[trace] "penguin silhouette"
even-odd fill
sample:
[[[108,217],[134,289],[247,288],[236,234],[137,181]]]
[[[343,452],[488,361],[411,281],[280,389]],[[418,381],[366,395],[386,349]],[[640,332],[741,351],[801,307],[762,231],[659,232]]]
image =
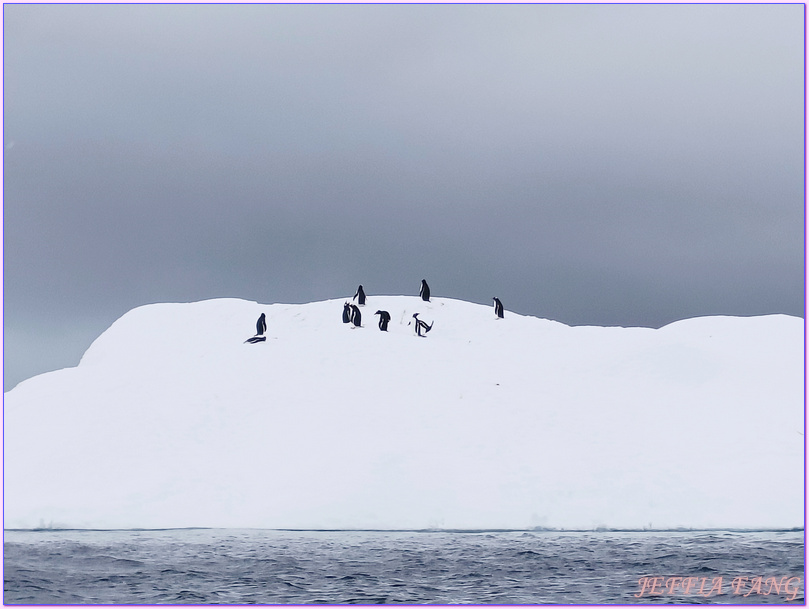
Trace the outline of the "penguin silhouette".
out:
[[[359,309],[356,305],[350,305],[351,309],[351,318],[350,320],[354,327],[358,327],[361,326],[361,313]]]
[[[420,293],[422,300],[428,302],[430,301],[430,289],[426,281],[427,280],[422,279]]]
[[[379,324],[379,329],[382,331],[387,331],[388,324],[391,318],[390,314],[386,311],[378,310],[374,315],[380,315]]]
[[[256,335],[259,336],[265,333],[267,328],[265,315],[263,312],[257,320],[256,329]]]
[[[498,318],[504,318],[504,309],[502,304],[498,297],[493,297],[495,313]]]
[[[360,284],[357,291],[352,299],[357,299],[359,305],[365,305],[366,296],[362,285]]]
[[[342,316],[342,323],[349,323],[351,320],[351,316],[352,312],[349,303],[345,301]]]
[[[253,344],[266,341],[266,337],[263,335],[267,328],[265,315],[263,312],[258,319],[256,325],[256,335],[246,340],[245,343]]]
[[[414,313],[413,316],[416,322],[416,326],[415,329],[418,336],[424,336],[432,329],[434,322],[428,326],[426,322],[423,321],[418,318],[418,313]],[[423,330],[424,335],[422,333]]]

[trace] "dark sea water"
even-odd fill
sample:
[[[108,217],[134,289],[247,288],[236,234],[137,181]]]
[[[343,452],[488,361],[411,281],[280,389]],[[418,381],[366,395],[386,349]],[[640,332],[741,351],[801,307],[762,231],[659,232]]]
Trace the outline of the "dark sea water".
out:
[[[701,603],[804,604],[804,531],[772,532],[308,532],[253,530],[186,529],[159,531],[4,531],[4,603],[11,604],[314,604],[319,603],[490,604]]]

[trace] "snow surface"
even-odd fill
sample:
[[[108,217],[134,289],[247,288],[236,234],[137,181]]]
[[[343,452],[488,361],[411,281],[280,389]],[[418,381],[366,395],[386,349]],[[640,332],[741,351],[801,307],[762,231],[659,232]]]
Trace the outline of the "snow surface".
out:
[[[4,527],[94,528],[241,527],[330,529],[517,528],[780,528],[804,526],[804,321],[783,315],[746,318],[709,317],[684,320],[662,328],[574,327],[509,312],[498,321],[491,307],[439,297],[426,304],[415,296],[368,296],[361,329],[341,323],[343,299],[299,305],[266,305],[235,299],[142,306],[124,315],[92,344],[78,366],[27,379],[4,396]],[[267,313],[267,342],[245,345],[261,312]],[[414,311],[435,328],[419,339],[408,324]],[[388,309],[392,317],[388,334],[377,329],[375,310]]]

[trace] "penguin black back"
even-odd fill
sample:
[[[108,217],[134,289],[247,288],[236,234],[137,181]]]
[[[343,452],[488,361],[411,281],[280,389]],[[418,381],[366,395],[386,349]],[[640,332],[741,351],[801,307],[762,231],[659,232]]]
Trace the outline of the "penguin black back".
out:
[[[256,329],[256,336],[263,335],[267,328],[265,315],[263,312],[257,320]]]
[[[386,311],[378,310],[374,315],[380,315],[379,324],[379,329],[382,331],[387,331],[388,324],[391,318],[389,313]]]
[[[351,316],[352,312],[350,306],[348,302],[345,302],[342,317],[342,322],[345,323],[349,323],[351,320]]]
[[[494,301],[495,313],[498,318],[504,318],[504,309],[502,304],[499,298],[495,297],[493,299]]]
[[[361,313],[358,307],[354,304],[350,305],[351,309],[351,323],[356,327],[361,326]]]
[[[430,301],[430,289],[426,281],[427,280],[422,279],[420,293],[422,300],[428,302]]]
[[[355,294],[353,298],[357,299],[359,305],[365,305],[366,296],[362,285],[360,284],[356,293]]]

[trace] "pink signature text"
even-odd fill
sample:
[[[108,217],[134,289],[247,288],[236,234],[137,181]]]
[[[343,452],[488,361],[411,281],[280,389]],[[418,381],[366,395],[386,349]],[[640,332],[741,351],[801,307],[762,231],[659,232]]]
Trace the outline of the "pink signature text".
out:
[[[783,595],[789,601],[794,600],[801,591],[802,578],[797,576],[784,576],[780,577],[770,576],[740,576],[732,578],[719,576],[710,578],[706,577],[674,577],[655,576],[651,577],[641,577],[638,582],[639,592],[633,595],[637,598],[648,596],[677,595],[695,595],[707,597],[726,593],[744,597],[755,596]]]

